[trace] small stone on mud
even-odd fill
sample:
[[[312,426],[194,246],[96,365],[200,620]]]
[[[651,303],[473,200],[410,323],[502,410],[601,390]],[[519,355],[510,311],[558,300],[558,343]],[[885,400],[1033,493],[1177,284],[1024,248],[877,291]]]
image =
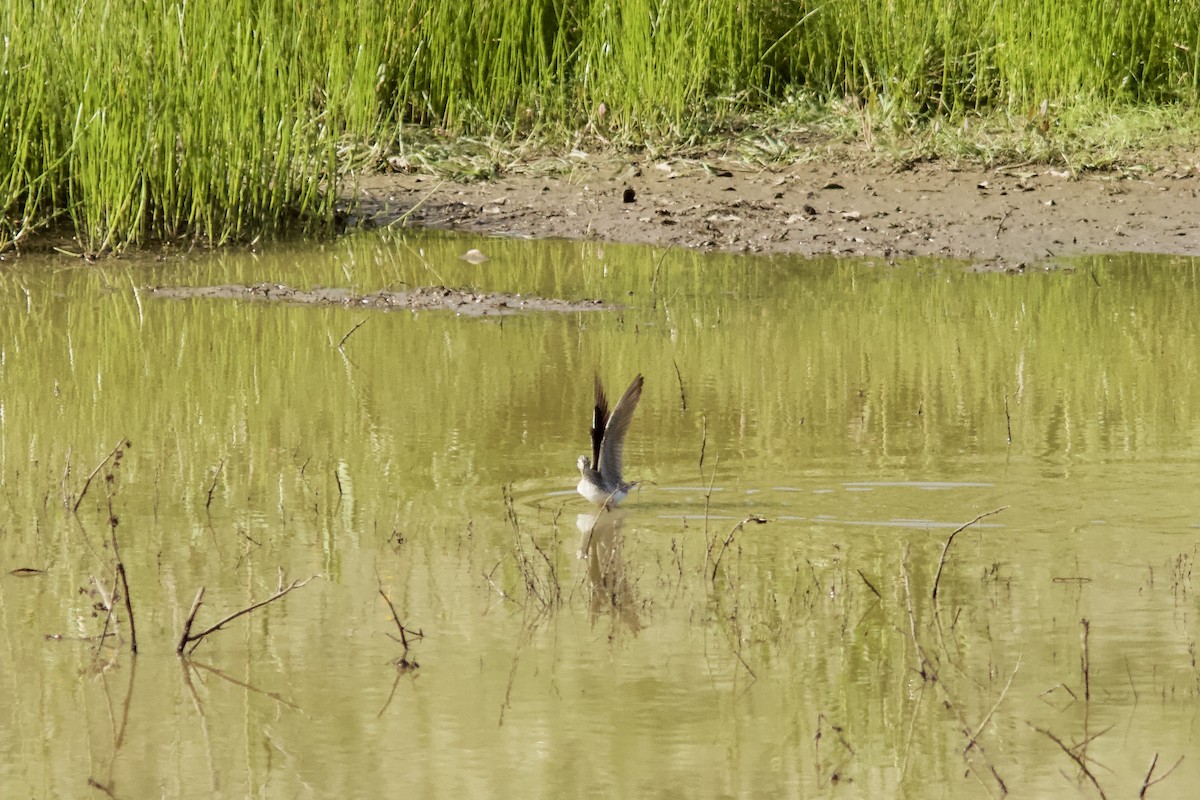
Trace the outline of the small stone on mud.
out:
[[[636,191],[632,188],[626,187],[623,192],[623,202],[627,204],[636,202]]]

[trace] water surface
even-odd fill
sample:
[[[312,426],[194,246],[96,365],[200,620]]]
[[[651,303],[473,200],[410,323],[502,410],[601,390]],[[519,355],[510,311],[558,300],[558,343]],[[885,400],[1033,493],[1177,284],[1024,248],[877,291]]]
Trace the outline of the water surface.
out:
[[[1142,256],[1081,260],[1044,275],[971,274],[947,264],[756,259],[578,243],[370,235],[322,246],[85,267],[28,259],[0,271],[0,781],[6,797],[419,796],[815,796],[1039,796],[1095,791],[1076,755],[1110,796],[1130,796],[1188,756],[1146,795],[1177,796],[1200,779],[1195,561],[1200,540],[1200,261]],[[488,318],[144,298],[141,286],[261,281],[368,291],[436,283],[624,303],[622,311]],[[616,394],[639,371],[647,382],[626,450],[628,476],[646,481],[615,517],[597,519],[573,492],[596,371]],[[282,573],[311,583],[204,640],[189,660],[174,648],[198,588],[206,587],[198,628],[274,593]],[[133,658],[124,613],[100,645],[114,578],[109,503],[131,588],[140,652]],[[408,629],[425,633],[405,655],[381,587]],[[120,465],[89,473],[127,436]],[[474,246],[493,259],[475,266],[456,257]]]

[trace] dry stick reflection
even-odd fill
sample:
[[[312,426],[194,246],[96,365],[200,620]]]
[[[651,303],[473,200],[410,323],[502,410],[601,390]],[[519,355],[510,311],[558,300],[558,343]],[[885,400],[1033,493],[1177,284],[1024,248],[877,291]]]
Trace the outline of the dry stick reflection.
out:
[[[1182,755],[1176,760],[1175,764],[1171,767],[1162,775],[1157,778],[1151,779],[1160,754],[1156,752],[1149,767],[1141,788],[1138,795],[1139,798],[1144,798],[1149,788],[1165,779],[1174,772],[1184,759]]]
[[[526,603],[531,598],[536,599],[542,609],[562,606],[563,595],[556,565],[532,534],[528,534],[529,543],[540,558],[540,562],[526,551],[524,540],[525,536],[517,513],[510,485],[503,485],[502,490],[506,514],[514,534],[514,553],[517,565],[521,572],[526,590]]]
[[[514,651],[498,720],[498,727],[503,727],[505,714],[511,703],[511,696],[521,655],[525,647],[529,645],[540,623],[549,616],[551,609],[544,607],[531,613],[528,604],[526,608],[526,618],[524,623]]]
[[[112,548],[116,565],[114,582],[119,580],[129,627],[131,650],[135,655],[138,651],[138,647],[135,620],[128,581],[125,566],[119,550],[117,533],[118,519],[113,509],[111,491],[107,497]],[[107,477],[111,478],[111,474]]]
[[[991,788],[985,781],[979,767],[969,756],[972,751],[977,752],[1003,796],[1008,793],[1007,785],[992,763],[960,706],[939,673],[937,663],[926,651],[919,638],[913,601],[914,597],[908,566],[910,548],[905,545],[901,565],[909,628],[908,632],[914,649],[918,673],[924,682],[932,684],[940,690],[945,708],[953,713],[957,719],[962,733],[968,744],[964,749],[963,756],[971,773],[991,795]]]
[[[285,586],[282,567],[279,571],[279,581],[277,591],[271,596],[227,616],[215,624],[197,634],[191,634],[191,630],[204,597],[205,587],[199,589],[184,624],[183,631],[177,646],[177,653],[182,655],[187,647],[187,656],[191,654],[205,637],[221,629],[230,622],[270,603],[280,599],[296,589],[301,588],[317,576],[312,576],[304,580],[295,580]]]
[[[830,720],[824,713],[818,713],[816,731],[814,735],[814,757],[818,788],[823,788],[838,783],[841,779],[844,768],[857,753],[846,739],[843,728]],[[824,731],[826,727],[836,735],[836,740],[848,754],[846,758],[833,766],[827,779],[822,780],[821,741],[825,736]]]
[[[110,796],[115,796],[112,787],[116,784],[113,776],[116,759],[123,746],[128,728],[131,703],[136,677],[138,660],[135,658],[130,660],[129,671],[129,678],[124,697],[120,702],[119,722],[115,712],[107,675],[101,677],[112,731],[112,751],[108,761],[105,782],[101,782],[90,776],[88,784],[99,789]]]
[[[278,704],[303,714],[303,710],[300,706],[277,693],[264,690],[244,681],[238,679],[212,666],[189,659],[185,664],[185,670],[203,671],[213,675],[230,684],[270,699]]]
[[[964,756],[972,747],[976,746],[977,741],[983,730],[994,715],[1005,698],[1021,664],[1021,656],[1018,656],[1017,662],[1014,666],[1007,680],[996,701],[984,717],[976,727],[972,734],[968,743],[964,749]]]
[[[1082,757],[1069,747],[1058,737],[1050,731],[1042,728],[1034,727],[1037,732],[1041,733],[1049,738],[1063,750],[1076,764],[1093,785],[1097,791],[1101,800],[1107,800],[1107,796],[1096,777],[1088,767]]]

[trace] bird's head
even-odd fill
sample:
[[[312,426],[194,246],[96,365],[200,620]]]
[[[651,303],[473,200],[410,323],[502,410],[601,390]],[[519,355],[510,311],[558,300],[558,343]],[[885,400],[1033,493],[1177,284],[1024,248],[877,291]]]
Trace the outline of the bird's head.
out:
[[[577,466],[581,473],[585,473],[591,468],[590,459],[585,455],[580,455],[577,461]]]

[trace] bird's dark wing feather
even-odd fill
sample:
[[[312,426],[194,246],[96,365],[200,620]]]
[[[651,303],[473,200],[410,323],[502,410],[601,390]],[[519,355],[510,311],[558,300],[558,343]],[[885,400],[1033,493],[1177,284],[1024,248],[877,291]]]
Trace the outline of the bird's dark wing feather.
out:
[[[595,401],[591,431],[592,447],[592,468],[598,470],[600,460],[605,429],[609,418],[607,400],[598,374],[595,378]]]

